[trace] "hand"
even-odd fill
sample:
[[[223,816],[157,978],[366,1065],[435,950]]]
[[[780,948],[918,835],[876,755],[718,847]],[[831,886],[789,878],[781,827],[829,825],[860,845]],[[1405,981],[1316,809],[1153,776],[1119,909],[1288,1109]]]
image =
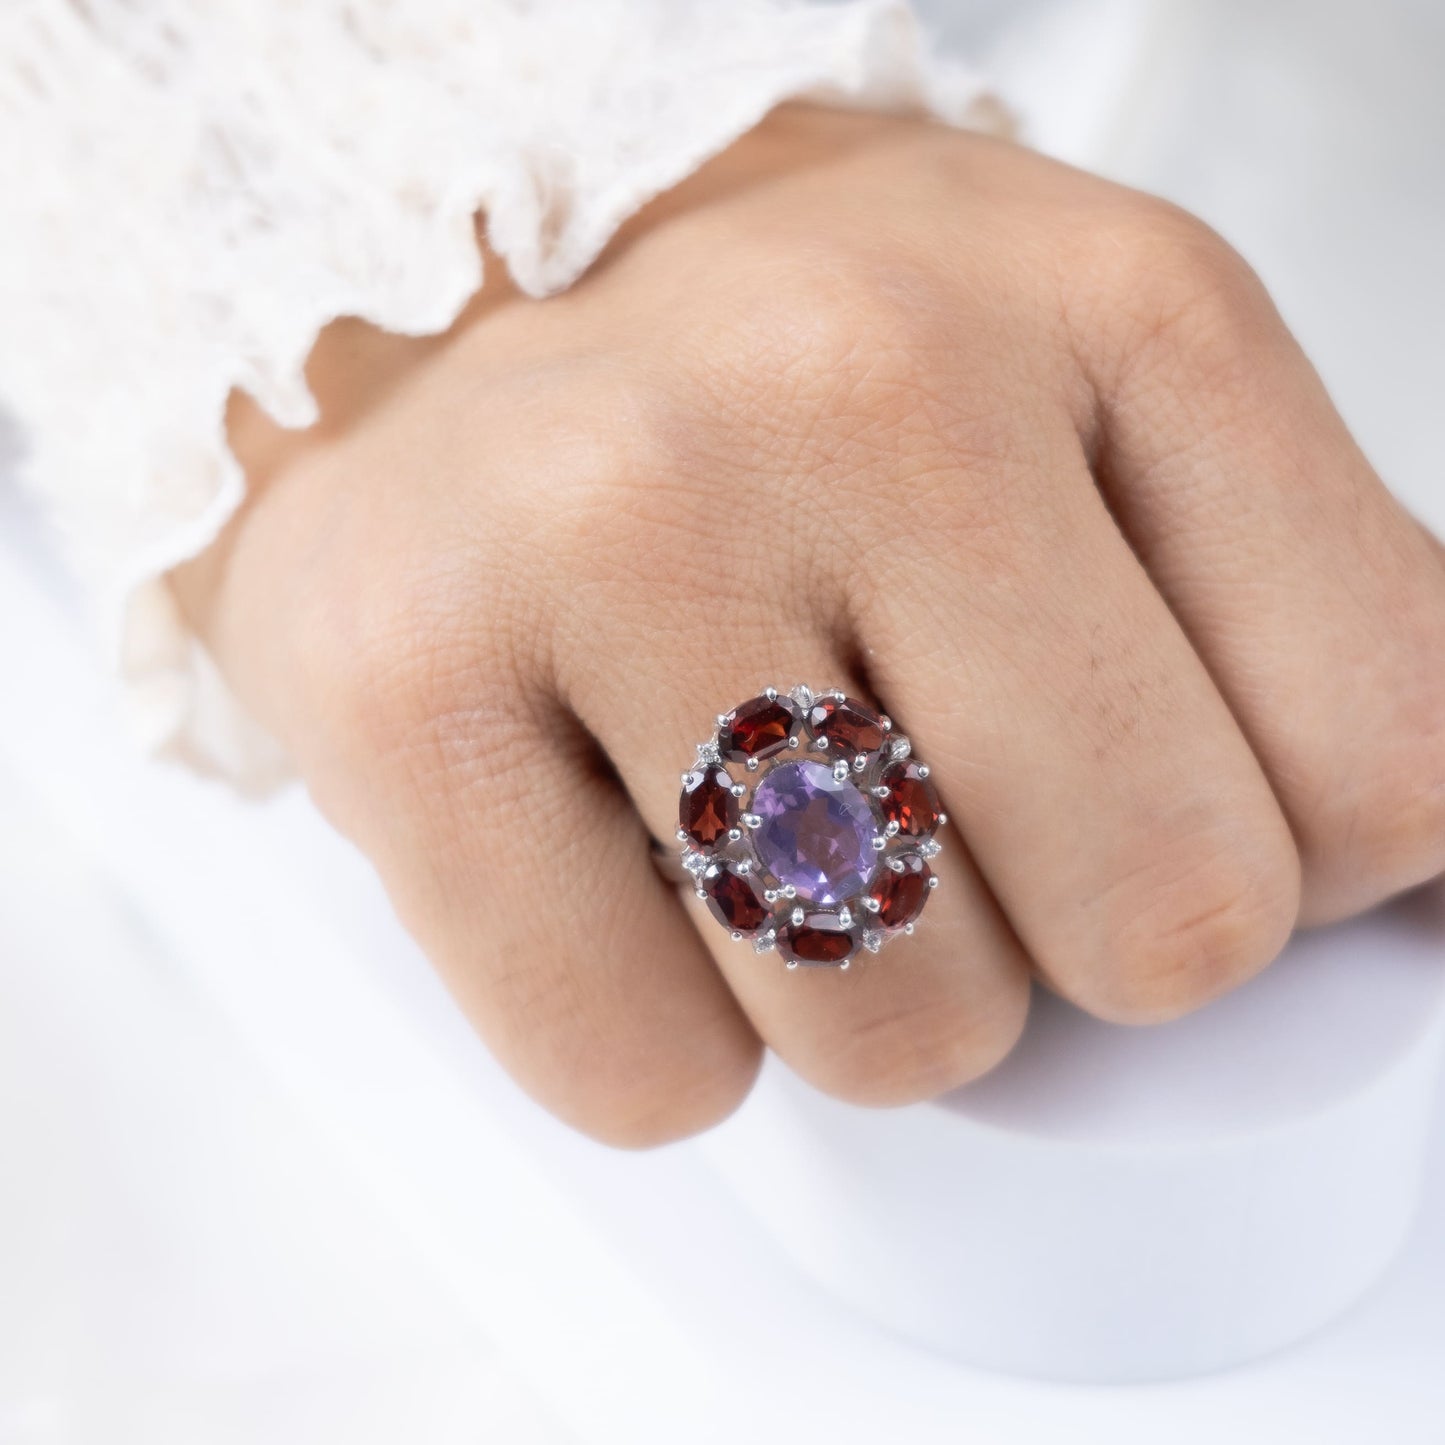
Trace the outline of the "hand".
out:
[[[291,750],[323,810],[372,857],[401,913],[502,1062],[546,1106],[603,1140],[639,1145],[698,1130],[731,1110],[749,1088],[764,1042],[822,1089],[868,1104],[923,1099],[972,1079],[1006,1055],[1023,1027],[1032,973],[1101,1018],[1144,1022],[1193,1010],[1266,966],[1297,925],[1342,917],[1445,870],[1445,559],[1371,472],[1251,271],[1203,225],[1172,208],[1000,143],[917,123],[787,109],[638,219],[571,293],[540,303],[509,292],[495,263],[483,295],[447,337],[419,343],[339,324],[319,344],[311,369],[325,420],[306,435],[284,434],[239,400],[230,421],[252,497],[216,548],[175,576],[178,593],[241,696]],[[734,942],[653,872],[650,837],[674,846],[678,775],[719,708],[799,680],[876,697],[930,761],[955,825],[920,932],[845,974],[784,968]]]

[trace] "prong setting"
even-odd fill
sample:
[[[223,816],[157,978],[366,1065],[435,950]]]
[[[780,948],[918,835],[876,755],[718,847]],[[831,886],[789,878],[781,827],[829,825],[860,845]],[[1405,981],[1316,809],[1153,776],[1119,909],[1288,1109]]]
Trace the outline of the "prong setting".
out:
[[[677,835],[685,878],[734,941],[748,941],[759,956],[777,949],[790,972],[802,964],[846,970],[855,959],[876,953],[895,937],[912,933],[917,913],[940,881],[926,865],[941,849],[933,833],[946,822],[925,766],[913,758],[911,744],[889,717],[835,688],[818,691],[800,683],[784,691],[772,686],[716,719],[716,733],[697,746],[695,768],[681,774],[685,802]],[[851,842],[832,841],[841,826]]]

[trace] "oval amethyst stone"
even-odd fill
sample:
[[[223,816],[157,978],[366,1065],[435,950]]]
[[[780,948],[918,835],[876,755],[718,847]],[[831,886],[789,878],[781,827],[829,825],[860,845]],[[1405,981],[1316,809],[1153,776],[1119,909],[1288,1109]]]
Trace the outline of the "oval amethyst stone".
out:
[[[760,862],[783,885],[792,885],[801,899],[822,904],[836,904],[862,891],[875,870],[877,857],[872,841],[880,834],[880,824],[866,796],[849,780],[835,780],[830,766],[808,760],[776,765],[756,787],[750,809],[763,820],[751,836]]]

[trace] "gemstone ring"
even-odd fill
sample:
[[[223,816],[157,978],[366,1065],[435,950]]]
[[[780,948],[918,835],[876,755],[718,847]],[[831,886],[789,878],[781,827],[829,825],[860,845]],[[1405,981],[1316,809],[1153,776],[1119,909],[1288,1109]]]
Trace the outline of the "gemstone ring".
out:
[[[834,689],[819,693],[798,685],[785,694],[771,688],[718,717],[715,735],[698,746],[694,766],[682,775],[678,833],[682,864],[698,895],[735,940],[750,939],[759,954],[776,947],[790,969],[801,964],[846,967],[860,948],[876,953],[892,936],[911,932],[937,879],[928,863],[942,848],[933,834],[947,821],[927,766],[912,756],[909,740],[895,732],[888,717]]]

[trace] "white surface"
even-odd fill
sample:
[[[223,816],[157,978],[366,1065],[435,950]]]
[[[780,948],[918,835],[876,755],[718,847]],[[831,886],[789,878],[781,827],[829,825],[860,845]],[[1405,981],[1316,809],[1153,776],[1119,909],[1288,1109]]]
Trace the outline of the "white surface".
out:
[[[960,1360],[1055,1380],[1121,1381],[1177,1378],[1246,1362],[1309,1334],[1355,1303],[1389,1265],[1414,1218],[1445,1033],[1445,892],[1431,892],[1376,918],[1302,939],[1255,983],[1191,1018],[1148,1032],[1107,1026],[1043,996],[1022,1046],[992,1077],[936,1106],[884,1114],[851,1109],[815,1094],[778,1067],[769,1070],[751,1106],[708,1141],[708,1152],[734,1191],[802,1269],[859,1312]]]

